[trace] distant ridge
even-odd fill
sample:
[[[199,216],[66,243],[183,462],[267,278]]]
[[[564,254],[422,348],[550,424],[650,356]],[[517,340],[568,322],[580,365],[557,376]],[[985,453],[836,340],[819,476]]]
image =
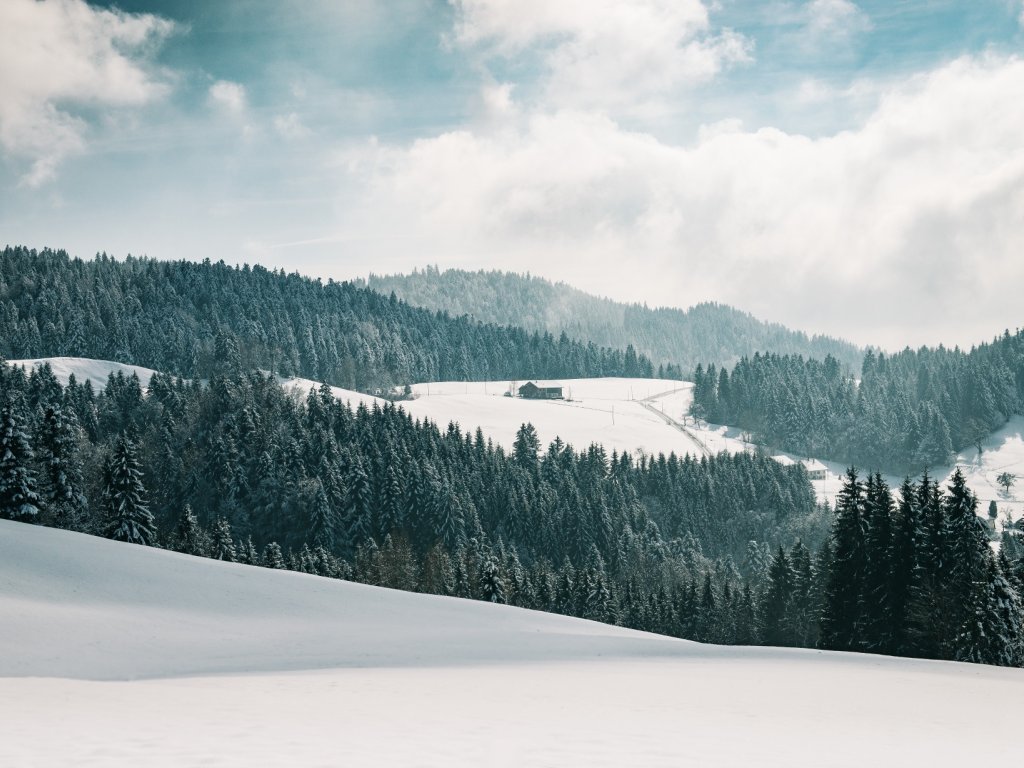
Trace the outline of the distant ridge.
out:
[[[846,341],[825,336],[811,336],[776,323],[765,322],[729,306],[705,301],[687,310],[623,303],[588,294],[564,283],[512,272],[447,270],[429,267],[406,275],[372,275],[362,284],[382,294],[394,293],[409,304],[471,317],[481,321],[558,334],[564,331],[569,337],[617,348],[630,344],[656,364],[680,364],[685,372],[710,363],[730,366],[743,357],[767,351],[822,359],[829,354],[854,371],[859,371],[864,350]]]

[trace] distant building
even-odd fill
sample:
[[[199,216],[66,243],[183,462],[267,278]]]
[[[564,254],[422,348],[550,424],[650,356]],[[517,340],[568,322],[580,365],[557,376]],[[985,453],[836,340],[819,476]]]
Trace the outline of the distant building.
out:
[[[528,382],[520,387],[518,391],[519,397],[526,399],[563,399],[563,390],[562,386],[539,387],[534,382]]]
[[[813,459],[808,459],[801,462],[804,466],[808,474],[809,479],[813,481],[818,480],[825,480],[827,477],[827,467],[820,461]]]
[[[808,474],[808,478],[813,481],[824,480],[827,478],[827,467],[820,461],[813,459],[802,460],[798,462],[785,455],[780,454],[770,457],[782,466],[793,466],[798,463],[803,465]]]

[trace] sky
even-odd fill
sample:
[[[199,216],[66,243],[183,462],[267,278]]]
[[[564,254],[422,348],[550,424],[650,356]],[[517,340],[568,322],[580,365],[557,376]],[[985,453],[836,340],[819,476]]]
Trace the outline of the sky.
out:
[[[78,0],[1,0],[0,5],[0,242],[94,253],[255,263],[335,280],[437,266],[530,272],[616,299],[679,307],[716,300],[811,333],[825,333],[892,350],[925,344],[970,345],[1021,326],[1024,285],[1024,0],[237,0],[125,0],[116,4]]]

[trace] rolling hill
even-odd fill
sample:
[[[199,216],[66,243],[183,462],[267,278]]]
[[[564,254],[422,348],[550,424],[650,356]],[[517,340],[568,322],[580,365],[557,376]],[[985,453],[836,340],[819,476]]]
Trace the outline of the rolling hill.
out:
[[[826,336],[808,336],[775,323],[765,322],[731,307],[713,303],[702,303],[685,310],[667,307],[655,308],[592,296],[563,283],[553,283],[542,278],[508,272],[425,269],[406,275],[371,275],[364,283],[370,288],[386,295],[392,292],[412,305],[471,316],[481,321],[523,327],[528,330],[561,333],[600,345],[623,348],[630,344],[657,364],[677,364],[687,374],[699,364],[731,365],[744,356],[766,351],[796,354],[822,359],[829,353],[856,372],[860,369],[863,351],[850,343]]]
[[[498,766],[533,765],[895,766],[913,762],[935,766],[1003,763],[1018,752],[1013,728],[985,726],[985,714],[1014,711],[1024,679],[1022,670],[800,650],[709,646],[505,606],[394,591],[307,575],[208,560],[0,519],[0,715],[5,723],[0,758],[3,765],[176,766],[185,764]]]

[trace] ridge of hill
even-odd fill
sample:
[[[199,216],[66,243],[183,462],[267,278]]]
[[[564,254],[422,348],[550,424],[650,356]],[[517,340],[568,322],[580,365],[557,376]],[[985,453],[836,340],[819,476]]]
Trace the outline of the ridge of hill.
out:
[[[829,354],[856,372],[860,367],[864,352],[851,343],[838,339],[791,330],[780,324],[762,321],[750,314],[720,303],[703,302],[685,310],[671,307],[650,308],[645,305],[625,303],[589,294],[569,285],[526,274],[498,271],[440,270],[430,267],[404,275],[370,275],[362,284],[387,296],[393,291],[397,297],[413,305],[473,317],[481,321],[521,326],[531,331],[545,331],[620,349],[630,343],[657,365],[679,365],[686,374],[700,364],[732,365],[743,357],[766,351],[795,354],[821,359]]]

